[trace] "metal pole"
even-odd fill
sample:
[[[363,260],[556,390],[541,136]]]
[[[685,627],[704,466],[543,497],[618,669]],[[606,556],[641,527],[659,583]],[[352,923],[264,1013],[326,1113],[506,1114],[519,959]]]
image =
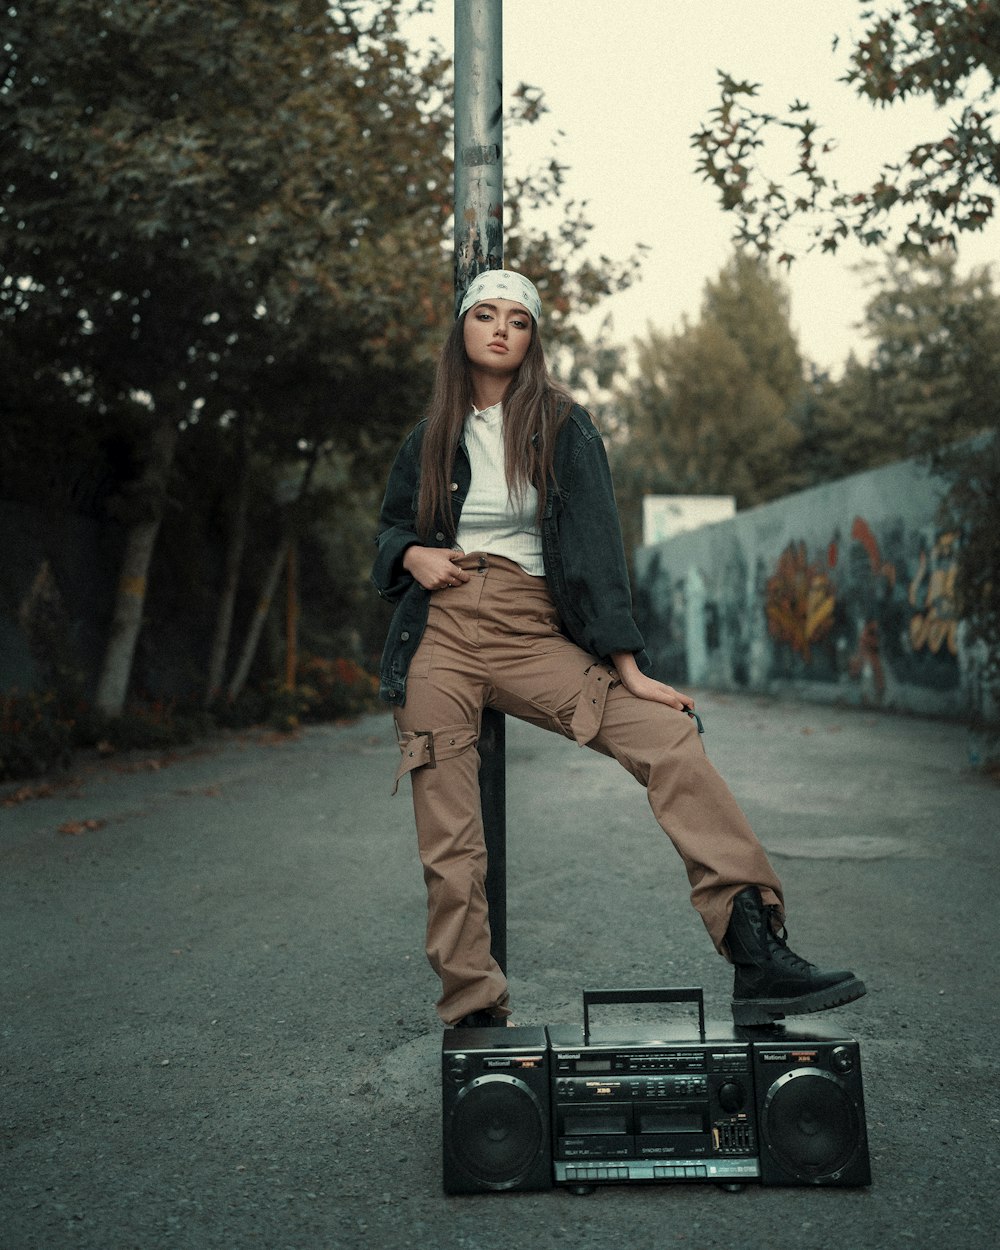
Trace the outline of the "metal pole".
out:
[[[455,0],[455,124],[454,181],[455,305],[456,314],[469,283],[484,269],[503,268],[502,57],[502,0]],[[493,958],[505,972],[507,963],[506,870],[505,723],[503,715],[489,708],[484,710],[479,742],[481,804],[488,860],[487,893]]]
[[[455,0],[455,219],[454,226],[456,310],[471,280],[482,270],[503,267],[502,53],[502,0]]]

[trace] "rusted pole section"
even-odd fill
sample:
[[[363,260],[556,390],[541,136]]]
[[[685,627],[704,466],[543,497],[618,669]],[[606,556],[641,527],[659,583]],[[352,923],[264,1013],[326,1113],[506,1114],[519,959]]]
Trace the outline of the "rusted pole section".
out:
[[[454,183],[455,305],[456,313],[469,283],[484,269],[503,268],[502,61],[502,0],[455,0],[455,122]],[[487,894],[494,960],[507,971],[506,868],[505,720],[502,714],[488,708],[484,711],[479,743],[481,801],[488,860]]]
[[[502,0],[455,0],[455,221],[454,225],[456,310],[469,283],[483,269],[503,268],[502,37]]]

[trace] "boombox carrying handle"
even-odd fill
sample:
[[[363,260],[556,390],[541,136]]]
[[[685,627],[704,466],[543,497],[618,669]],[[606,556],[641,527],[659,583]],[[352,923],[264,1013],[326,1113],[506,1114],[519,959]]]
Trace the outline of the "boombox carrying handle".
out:
[[[589,1009],[592,1004],[615,1004],[696,1003],[698,1007],[699,1040],[705,1042],[705,1024],[703,990],[699,988],[640,988],[632,989],[583,990],[584,1045],[588,1045],[590,1040],[590,1028]]]

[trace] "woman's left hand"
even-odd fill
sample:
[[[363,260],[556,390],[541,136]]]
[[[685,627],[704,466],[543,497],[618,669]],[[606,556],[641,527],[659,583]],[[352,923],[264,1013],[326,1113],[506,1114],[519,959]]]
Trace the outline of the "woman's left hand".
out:
[[[623,685],[636,697],[666,705],[686,712],[694,709],[695,700],[690,696],[678,691],[673,687],[649,677],[641,672],[631,652],[615,653],[611,657]]]

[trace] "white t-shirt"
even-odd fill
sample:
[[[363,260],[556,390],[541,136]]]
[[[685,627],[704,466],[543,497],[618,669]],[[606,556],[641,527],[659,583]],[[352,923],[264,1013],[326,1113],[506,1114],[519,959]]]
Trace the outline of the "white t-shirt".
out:
[[[464,552],[485,552],[505,557],[517,563],[532,576],[544,576],[541,533],[535,522],[538,499],[536,488],[527,486],[523,499],[512,498],[506,478],[504,459],[502,406],[498,404],[481,411],[474,408],[465,421],[464,436],[471,467],[471,485],[463,506],[455,542]]]

